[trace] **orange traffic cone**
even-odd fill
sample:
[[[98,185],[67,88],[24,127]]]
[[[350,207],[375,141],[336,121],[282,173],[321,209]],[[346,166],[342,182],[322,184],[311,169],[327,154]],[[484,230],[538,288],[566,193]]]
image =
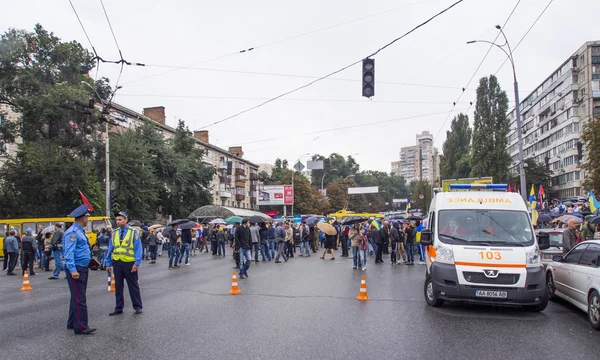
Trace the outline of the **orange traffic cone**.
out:
[[[243,293],[239,290],[238,286],[236,273],[237,272],[233,271],[232,276],[232,287],[229,293],[229,294],[233,295],[237,295]]]
[[[368,296],[366,285],[366,279],[364,275],[363,274],[361,281],[360,287],[359,294],[356,299],[362,301],[367,301],[371,299]]]
[[[109,279],[108,291],[111,292],[115,292],[115,280],[114,275],[111,271]]]
[[[33,289],[30,285],[28,273],[28,270],[25,270],[24,273],[23,284],[21,289],[19,290],[24,291],[29,291],[33,290]]]

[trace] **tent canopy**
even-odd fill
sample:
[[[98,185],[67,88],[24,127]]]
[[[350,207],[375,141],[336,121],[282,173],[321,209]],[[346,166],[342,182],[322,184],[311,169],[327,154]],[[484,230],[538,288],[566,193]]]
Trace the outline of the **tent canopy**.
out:
[[[199,208],[192,212],[187,218],[200,220],[207,219],[211,219],[220,218],[224,219],[233,216],[248,217],[248,218],[255,215],[263,218],[267,221],[273,221],[273,219],[265,214],[260,212],[247,209],[238,208],[221,206],[215,205],[207,205]]]

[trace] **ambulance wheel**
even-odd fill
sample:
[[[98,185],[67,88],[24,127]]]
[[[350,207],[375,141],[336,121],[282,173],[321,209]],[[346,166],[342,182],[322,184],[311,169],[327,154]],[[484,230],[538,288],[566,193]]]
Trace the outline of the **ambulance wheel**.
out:
[[[433,288],[433,282],[430,274],[427,274],[426,277],[425,281],[424,290],[425,299],[428,305],[434,307],[440,307],[444,304],[444,300],[438,298],[438,297]]]

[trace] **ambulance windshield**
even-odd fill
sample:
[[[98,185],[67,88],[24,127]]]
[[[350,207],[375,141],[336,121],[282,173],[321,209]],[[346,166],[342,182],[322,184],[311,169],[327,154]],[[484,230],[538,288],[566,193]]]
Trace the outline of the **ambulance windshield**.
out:
[[[471,244],[484,243],[496,246],[524,246],[533,245],[534,239],[529,217],[526,212],[518,211],[496,210],[443,210],[439,212],[439,220],[438,225],[440,238],[445,242],[456,244],[473,243]]]

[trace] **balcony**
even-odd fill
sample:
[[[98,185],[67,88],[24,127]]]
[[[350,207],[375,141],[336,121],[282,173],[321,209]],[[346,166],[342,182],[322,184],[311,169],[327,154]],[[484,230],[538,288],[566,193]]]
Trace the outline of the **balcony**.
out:
[[[250,187],[250,191],[256,191],[257,189],[257,185],[253,184],[251,184]]]
[[[219,194],[220,197],[223,198],[230,198],[232,197],[232,193],[227,191],[220,191]]]
[[[231,183],[231,177],[227,176],[220,176],[219,179],[220,183],[224,183],[228,184]]]
[[[245,183],[247,181],[245,177],[245,176],[240,175],[236,175],[235,177],[235,181],[240,181]]]
[[[600,90],[592,90],[592,97],[595,99],[600,99]]]
[[[259,178],[257,173],[256,173],[251,172],[249,176],[251,181],[258,180]]]
[[[243,201],[245,199],[245,195],[243,194],[236,194],[236,201]]]
[[[250,203],[255,204],[256,204],[257,198],[255,197],[250,197]]]
[[[241,188],[245,188],[245,181],[237,180],[236,178],[235,185],[235,186]]]
[[[220,162],[219,165],[219,169],[223,169],[226,170],[228,166],[227,167],[227,162]]]
[[[245,170],[242,168],[235,168],[235,175],[240,175],[245,176]]]

